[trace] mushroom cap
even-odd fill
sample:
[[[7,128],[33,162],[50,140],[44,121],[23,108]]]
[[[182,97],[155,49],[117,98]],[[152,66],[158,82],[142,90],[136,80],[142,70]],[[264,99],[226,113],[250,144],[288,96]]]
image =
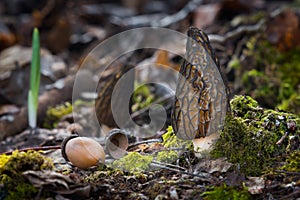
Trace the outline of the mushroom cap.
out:
[[[191,27],[188,31],[188,37],[186,47],[185,59],[180,68],[180,73],[177,84],[173,109],[171,117],[172,126],[175,133],[179,138],[189,140],[205,137],[209,135],[217,132],[220,127],[224,122],[225,117],[228,110],[228,91],[227,87],[224,83],[222,75],[220,70],[219,63],[216,57],[213,49],[210,45],[207,35],[202,31],[195,27]]]

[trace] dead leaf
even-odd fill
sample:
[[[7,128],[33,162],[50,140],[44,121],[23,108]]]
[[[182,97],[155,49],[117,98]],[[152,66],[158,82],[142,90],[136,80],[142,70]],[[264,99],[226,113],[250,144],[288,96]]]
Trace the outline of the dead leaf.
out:
[[[165,147],[160,143],[153,143],[149,145],[149,148],[144,150],[143,152],[147,153],[151,153],[159,151],[165,150]]]
[[[228,186],[240,186],[245,180],[245,175],[238,170],[236,169],[232,171],[226,173],[226,181],[225,181]]]
[[[157,54],[156,63],[156,64],[166,66],[170,66],[171,64],[169,61],[168,52],[165,50],[158,50]]]
[[[209,173],[219,172],[224,173],[228,171],[231,167],[233,164],[227,161],[226,158],[220,158],[213,160],[209,160],[202,162],[199,163],[196,168],[199,169],[203,170]]]
[[[296,46],[300,46],[300,40],[299,42],[300,34],[299,19],[297,15],[291,10],[284,10],[268,22],[266,31],[267,35],[269,41],[277,46],[279,50],[284,51],[288,50]]]
[[[4,49],[10,46],[11,46],[17,42],[17,39],[16,35],[15,35],[11,32],[6,24],[3,20],[3,18],[1,18],[0,21],[0,50]]]
[[[3,74],[10,72],[15,69],[16,69],[17,65],[16,64],[17,62],[19,66],[23,66],[31,61],[31,48],[22,47],[22,46],[17,45],[9,48],[8,48],[1,52],[0,57],[0,72],[1,76],[0,77],[0,81],[8,77],[4,76],[6,77],[3,77]]]
[[[56,23],[55,25],[49,33],[47,37],[47,44],[49,49],[55,53],[58,53],[64,51],[68,46],[70,41],[71,31],[71,25],[67,17],[61,17]]]
[[[23,172],[23,174],[35,187],[42,188],[46,190],[55,192],[59,194],[77,195],[78,196],[85,197],[89,197],[89,195],[91,188],[89,185],[85,185],[78,183],[77,183],[68,176],[49,170],[39,171],[34,171],[31,170]]]

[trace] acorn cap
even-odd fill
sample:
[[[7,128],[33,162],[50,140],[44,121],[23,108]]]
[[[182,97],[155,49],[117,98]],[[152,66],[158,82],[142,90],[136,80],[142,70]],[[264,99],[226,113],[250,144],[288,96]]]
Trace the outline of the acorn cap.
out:
[[[61,151],[63,158],[67,161],[69,161],[68,157],[67,157],[65,149],[66,147],[67,142],[72,139],[80,136],[76,134],[73,134],[65,138],[64,139],[61,144]]]
[[[105,147],[106,152],[113,158],[115,159],[119,159],[123,157],[127,152],[128,151],[126,151],[129,145],[128,139],[127,135],[125,131],[120,129],[114,129],[110,131],[108,136],[107,137]]]

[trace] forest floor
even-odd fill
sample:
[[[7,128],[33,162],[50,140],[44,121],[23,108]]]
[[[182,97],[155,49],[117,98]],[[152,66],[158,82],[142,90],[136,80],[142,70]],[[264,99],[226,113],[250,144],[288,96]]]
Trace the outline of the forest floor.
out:
[[[270,1],[258,0],[247,2],[239,0],[205,1],[138,1],[71,1],[55,0],[42,2],[21,0],[0,2],[0,199],[200,199],[300,199],[300,1]],[[172,126],[179,121],[171,116],[179,70],[186,51],[186,34],[190,26],[198,27],[207,34],[210,44],[201,44],[201,49],[205,49],[204,59],[209,65],[203,79],[213,80],[216,76],[225,81],[215,89],[229,105],[226,109],[226,117],[222,115],[223,124],[217,131],[211,146],[195,149],[191,140],[181,140]],[[41,77],[37,116],[38,128],[29,128],[27,114],[27,96],[29,92],[32,32],[36,26],[40,32]],[[67,151],[67,144],[82,138],[81,143],[74,148],[75,156]],[[121,77],[130,77],[134,71],[134,80],[128,84],[117,84]],[[112,137],[112,128],[121,128],[116,142]],[[108,141],[112,141],[124,145],[110,150]],[[124,119],[130,118],[136,124],[129,127]],[[212,142],[210,136],[203,139],[205,144]],[[156,115],[160,108],[164,108],[164,114]],[[149,124],[160,127],[155,132]],[[89,160],[93,163],[91,167],[81,167],[88,164]],[[154,118],[164,122],[158,126]],[[68,137],[75,137],[66,142]]]

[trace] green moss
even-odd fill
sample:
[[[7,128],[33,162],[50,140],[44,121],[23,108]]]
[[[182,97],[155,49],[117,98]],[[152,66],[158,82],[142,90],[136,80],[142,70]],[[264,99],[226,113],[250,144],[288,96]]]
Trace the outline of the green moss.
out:
[[[183,140],[178,138],[175,134],[171,125],[167,128],[167,132],[162,136],[163,141],[162,144],[167,148],[185,148],[193,150],[193,145],[191,141],[189,140]]]
[[[12,190],[14,191],[8,191],[8,197],[7,195],[6,200],[26,199],[32,198],[32,199],[37,195],[38,191],[39,190],[32,185],[33,184],[22,182],[21,182]]]
[[[288,131],[287,124],[291,120],[295,121],[297,126],[299,127],[300,119],[296,115],[270,110],[266,110],[259,107],[256,101],[248,96],[235,96],[231,102],[231,107],[233,112],[233,116],[227,116],[222,132],[221,130],[220,138],[216,143],[215,147],[211,153],[213,157],[220,157],[224,156],[228,158],[230,162],[238,164],[242,172],[246,173],[248,175],[260,175],[262,171],[272,166],[276,158],[286,153],[286,150],[289,144],[288,139],[284,140],[280,146],[275,143]],[[297,132],[291,134],[299,135],[299,128]]]
[[[142,155],[136,152],[129,152],[127,155],[118,160],[116,160],[112,163],[112,167],[115,168],[131,172],[135,172],[148,170],[150,168],[150,164],[154,158],[151,156]]]
[[[287,164],[280,168],[283,170],[290,172],[300,172],[300,151],[298,150],[299,151],[294,152],[287,157],[286,160]]]
[[[5,154],[4,154],[0,156],[0,169],[4,167],[9,160],[10,156],[9,156]]]
[[[3,184],[5,189],[7,190],[7,194],[6,199],[29,199],[36,195],[38,191],[34,186],[29,183],[21,173],[27,170],[34,170],[53,169],[53,164],[50,159],[43,156],[39,153],[35,151],[31,151],[25,152],[14,151],[11,155],[0,155],[0,184]]]
[[[121,169],[114,169],[109,167],[105,167],[105,169],[97,170],[87,174],[83,175],[83,182],[93,184],[100,184],[100,182],[104,179],[115,179],[118,177],[122,177],[126,176],[126,174],[125,172],[120,170]]]
[[[10,171],[9,175],[17,175],[21,172],[25,171],[26,170],[34,170],[51,169],[53,168],[53,164],[51,160],[52,159],[47,158],[36,151],[20,152],[16,150],[11,154],[13,155],[0,155],[0,168],[1,176],[6,173],[2,173],[5,172]]]
[[[132,97],[133,103],[132,107],[132,111],[134,112],[141,109],[146,107],[150,105],[154,101],[155,97],[154,94],[152,94],[148,86],[147,85],[143,85],[139,86],[140,85],[135,84],[135,90]]]
[[[300,82],[299,78],[300,76],[300,48],[295,48],[283,53],[279,53],[278,57],[274,57],[276,58],[275,61],[279,66],[280,77],[283,81],[284,82],[290,84],[295,89],[299,89],[297,88]]]
[[[300,94],[296,93],[295,93],[291,95],[289,99],[284,99],[280,105],[277,107],[282,110],[287,110],[293,113],[299,114],[297,115],[300,116]]]
[[[178,153],[175,151],[169,150],[171,151],[162,151],[158,152],[157,157],[156,155],[156,160],[160,162],[165,162],[169,163],[175,161],[178,157]]]
[[[246,93],[250,93],[253,89],[253,87],[258,85],[262,85],[265,87],[261,87],[259,90],[255,90],[256,94],[254,95],[258,96],[259,93],[263,93],[263,94],[268,92],[267,90],[271,87],[269,86],[268,85],[269,81],[268,77],[264,76],[264,75],[262,72],[255,69],[253,69],[244,73],[242,77],[242,82],[245,87],[245,91]]]
[[[224,156],[228,158],[230,162],[238,164],[242,172],[246,173],[248,175],[259,175],[262,169],[268,167],[270,163],[272,156],[276,149],[276,145],[275,144],[279,138],[271,132],[267,131],[262,131],[253,127],[249,127],[242,119],[236,118],[227,117],[226,121],[226,125],[221,133],[220,138],[216,143],[215,148],[211,153],[214,157],[219,157]]]
[[[258,105],[258,102],[253,99],[249,96],[245,96],[237,95],[231,100],[230,104],[232,111],[235,116],[240,117],[244,119],[248,118],[252,118],[259,117],[262,113],[262,107],[261,109]]]
[[[229,62],[228,65],[229,68],[235,69],[239,69],[241,66],[241,64],[239,60],[235,55]]]
[[[246,188],[242,188],[242,189],[235,187],[228,186],[225,184],[221,186],[210,187],[209,190],[201,194],[204,198],[204,200],[227,199],[225,200],[249,200],[250,198],[250,194],[247,190]]]
[[[47,112],[46,113],[46,117],[43,126],[46,128],[51,128],[56,127],[57,124],[60,119],[64,116],[68,114],[72,113],[73,109],[73,107],[71,103],[67,102],[63,103],[65,104],[57,105],[58,106],[48,108]]]
[[[243,66],[238,70],[237,75],[242,75],[242,88],[244,93],[249,95],[258,100],[263,107],[273,108],[285,104],[287,100],[291,99],[292,96],[300,96],[298,88],[300,81],[300,48],[296,48],[283,52],[279,50],[273,45],[268,42],[265,36],[258,38],[256,36],[251,38],[246,45],[247,49],[243,52],[247,57],[247,66]],[[287,111],[300,115],[299,111],[292,106],[280,106]]]

